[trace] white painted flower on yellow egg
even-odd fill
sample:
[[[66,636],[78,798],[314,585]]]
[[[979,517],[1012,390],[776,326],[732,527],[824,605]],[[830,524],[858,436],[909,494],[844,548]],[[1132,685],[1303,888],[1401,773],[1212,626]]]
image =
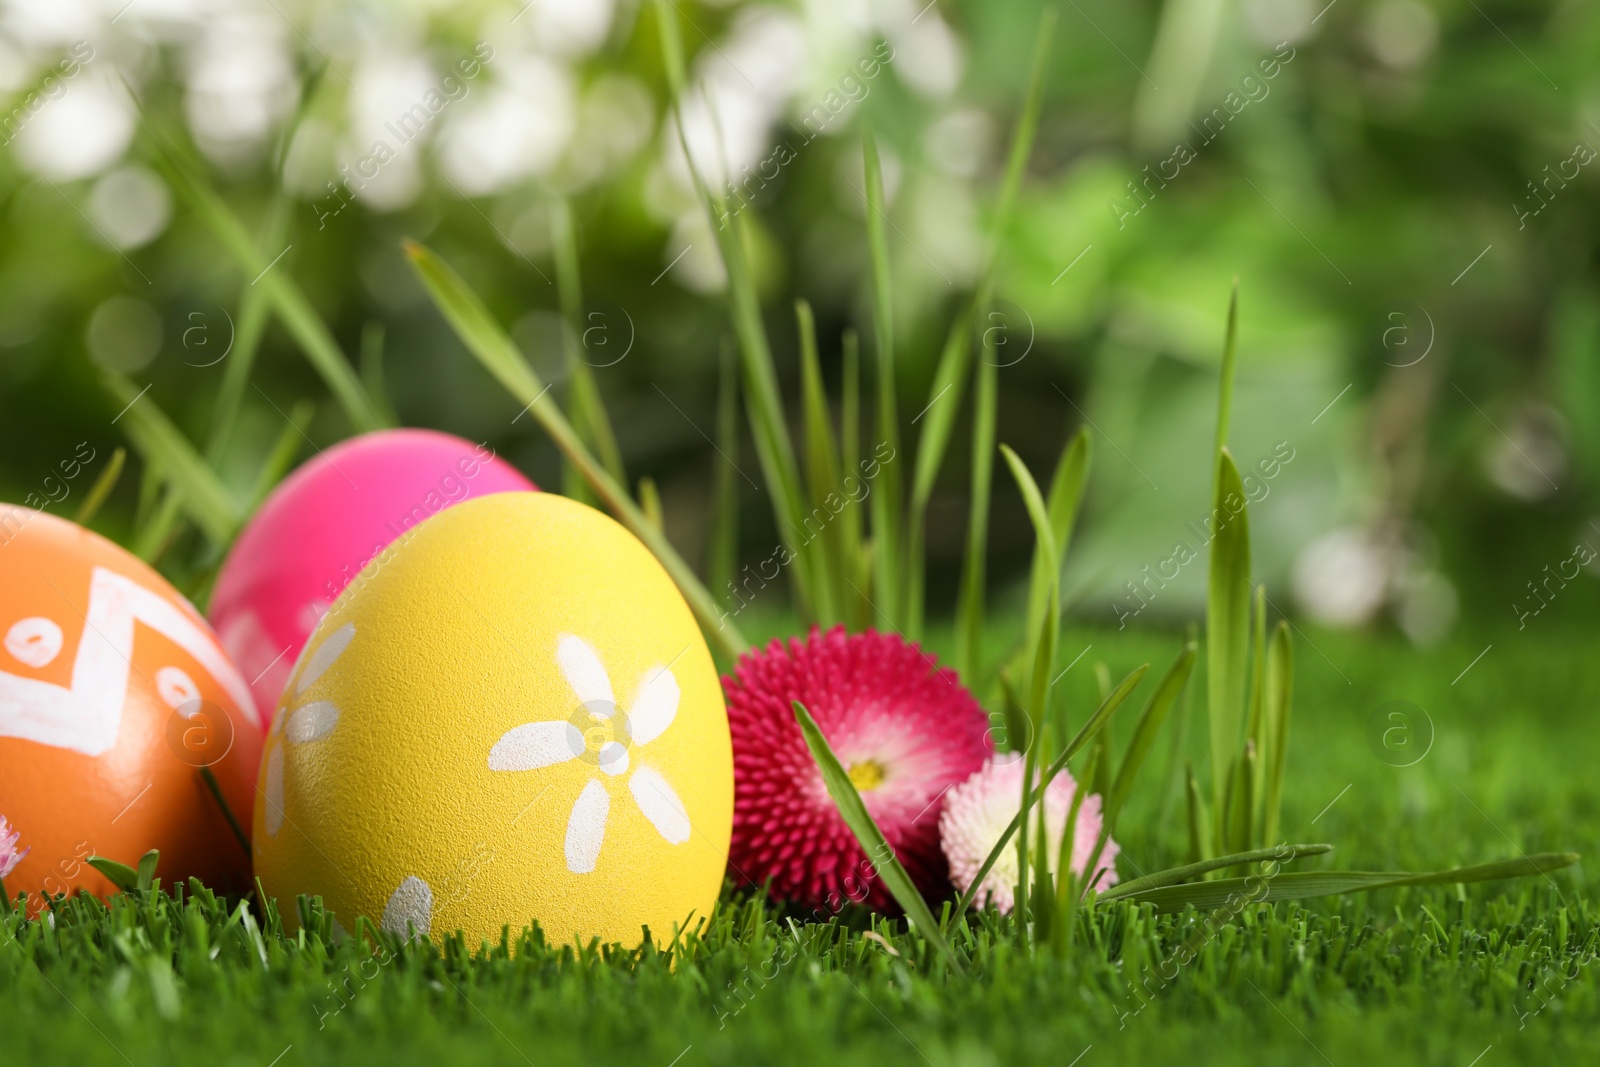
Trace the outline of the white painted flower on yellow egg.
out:
[[[618,709],[608,672],[594,648],[580,637],[564,633],[557,641],[556,662],[584,712],[610,727],[613,738],[594,744],[572,719],[525,723],[508,731],[489,749],[488,764],[491,771],[529,771],[586,757],[596,763],[597,773],[575,799],[567,823],[564,850],[568,870],[585,875],[596,870],[612,799],[606,781],[626,774],[632,762],[630,748],[650,744],[670,727],[678,711],[681,690],[668,666],[656,666],[645,672],[630,710]],[[628,778],[628,788],[636,805],[665,841],[676,846],[689,840],[692,827],[683,803],[664,776],[641,761]]]
[[[304,701],[305,692],[320,679],[349,646],[355,636],[355,624],[347,623],[333,632],[310,653],[294,684],[291,700],[276,714],[268,741],[269,751],[264,775],[265,809],[265,828],[268,836],[276,836],[285,820],[285,749],[288,744],[307,744],[325,739],[339,723],[340,711],[336,704],[328,700]]]

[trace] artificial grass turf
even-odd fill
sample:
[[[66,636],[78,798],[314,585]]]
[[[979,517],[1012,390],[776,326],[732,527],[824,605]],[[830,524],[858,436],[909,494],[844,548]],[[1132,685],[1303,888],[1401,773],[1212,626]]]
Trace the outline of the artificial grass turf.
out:
[[[888,1063],[1104,1062],[1111,1058],[1163,1063],[1426,1063],[1591,1062],[1600,1046],[1600,916],[1583,865],[1542,878],[1458,888],[1412,889],[1247,909],[1176,971],[1158,964],[1192,929],[1193,915],[1154,918],[1124,905],[1103,906],[1083,927],[1070,960],[1021,954],[1002,919],[975,916],[954,938],[968,976],[940,971],[923,943],[878,923],[898,957],[862,934],[865,916],[808,926],[736,891],[699,938],[688,940],[673,964],[653,953],[560,950],[529,944],[512,959],[499,950],[474,960],[466,946],[373,950],[264,931],[260,944],[224,904],[119,901],[109,916],[90,901],[70,905],[55,921],[0,936],[0,1061],[25,1064],[185,1064],[450,1063]],[[1290,840],[1335,842],[1339,850],[1309,866],[1428,869],[1555,849],[1596,850],[1596,735],[1586,722],[1600,692],[1586,634],[1503,634],[1465,675],[1459,674],[1491,638],[1420,652],[1389,640],[1320,634],[1297,636],[1297,685],[1284,824]],[[1180,641],[1175,634],[1068,630],[1061,662],[1094,647],[1060,683],[1080,719],[1093,697],[1092,662],[1103,657],[1115,677],[1143,661],[1168,662]],[[1182,860],[1182,809],[1174,805],[1156,822],[1165,747],[1158,748],[1118,830],[1130,860],[1146,871]],[[1413,767],[1370,741],[1372,712],[1391,699],[1410,699],[1433,720],[1433,746]],[[1189,733],[1197,766],[1204,754],[1198,703]],[[1128,988],[1148,977],[1144,998]]]

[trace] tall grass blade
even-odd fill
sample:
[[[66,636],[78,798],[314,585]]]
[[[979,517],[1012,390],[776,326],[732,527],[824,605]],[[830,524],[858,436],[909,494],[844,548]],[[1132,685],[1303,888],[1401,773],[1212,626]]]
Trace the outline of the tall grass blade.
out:
[[[1294,872],[1188,883],[1126,894],[1117,898],[1154,905],[1159,912],[1180,911],[1191,905],[1199,910],[1236,906],[1239,901],[1258,903],[1303,899],[1407,886],[1453,885],[1541,875],[1573,865],[1581,858],[1577,853],[1543,853],[1489,863],[1434,872],[1363,871]]]
[[[847,485],[864,486],[860,438],[861,414],[860,359],[859,337],[855,330],[847,328],[842,335],[843,374],[841,392],[841,462]],[[841,524],[841,566],[856,577],[847,579],[863,591],[870,587],[870,579],[865,576],[863,562],[868,556],[864,544],[864,515],[861,507],[849,507]],[[853,589],[852,596],[845,600],[847,626],[854,630],[864,630],[873,620],[872,609],[865,596]],[[862,492],[872,491],[868,485]]]
[[[1230,825],[1225,802],[1238,758],[1244,718],[1250,636],[1250,552],[1247,508],[1242,483],[1230,453],[1225,447],[1219,454],[1212,516],[1218,527],[1211,542],[1207,610],[1207,676],[1213,792],[1219,828]]]
[[[926,511],[955,426],[970,369],[973,348],[970,331],[972,309],[969,302],[952,323],[936,367],[927,405],[914,421],[924,422],[918,439],[907,523],[905,568],[907,611],[907,633],[914,638],[920,634],[925,607],[925,531]]]
[[[863,126],[862,141],[877,376],[876,448],[887,446],[897,458],[900,451],[895,374],[893,298],[885,222],[887,218],[880,162],[876,142],[869,127]],[[899,467],[888,463],[883,469],[871,503],[875,557],[875,586],[880,608],[887,614],[891,626],[904,629],[905,621],[902,545],[900,530],[902,497]]]
[[[1281,619],[1275,629],[1267,652],[1265,714],[1269,746],[1263,751],[1265,771],[1263,837],[1267,842],[1277,837],[1280,820],[1293,686],[1293,651],[1289,624]]]
[[[737,568],[738,546],[739,486],[737,470],[739,437],[738,412],[738,367],[730,342],[725,342],[721,350],[717,415],[717,449],[720,458],[714,470],[710,536],[707,565],[707,582],[714,595],[720,596],[732,586]]]
[[[811,307],[805,300],[795,301],[800,346],[803,416],[805,431],[805,470],[810,507],[802,527],[804,537],[810,539],[804,550],[812,552],[813,601],[819,622],[826,628],[842,620],[840,606],[849,597],[842,560],[842,533],[836,522],[843,510],[853,506],[842,490],[834,434],[822,376]]]
[[[470,352],[517,398],[544,428],[563,455],[579,469],[604,503],[634,535],[646,544],[674,580],[709,637],[735,658],[747,649],[749,645],[674,548],[578,438],[545,386],[520,352],[479,299],[449,266],[420,243],[408,241],[404,247],[431,298]]]
[[[718,245],[727,275],[730,313],[739,343],[746,383],[746,397],[757,454],[770,490],[779,528],[788,536],[799,530],[804,508],[804,495],[778,387],[773,361],[747,256],[743,213],[729,215],[721,198],[707,186],[694,160],[682,122],[681,103],[685,94],[685,66],[682,42],[673,5],[666,0],[656,0],[662,52],[674,105],[674,125],[681,150]],[[791,564],[792,582],[802,617],[810,613],[810,558],[801,552]]]
[[[997,383],[993,343],[985,335],[984,357],[975,366],[974,420],[971,461],[969,520],[957,615],[956,660],[959,674],[972,685],[979,667],[986,606],[987,539],[996,427]]]
[[[250,287],[262,286],[278,315],[358,431],[381,428],[383,420],[334,338],[279,257],[290,249],[262,252],[220,195],[208,184],[200,164],[159,131],[141,108],[141,122],[158,168],[191,208],[197,218],[213,233],[249,280]]]
[[[242,517],[242,509],[224,484],[159,408],[151,397],[144,396],[122,375],[108,374],[103,377],[107,388],[125,410],[119,420],[130,441],[147,463],[157,468],[181,496],[183,508],[215,545],[224,546],[230,543]]]
[[[1231,822],[1226,805],[1239,748],[1244,707],[1249,635],[1249,602],[1250,568],[1247,506],[1240,478],[1227,446],[1237,354],[1238,281],[1235,277],[1231,291],[1219,388],[1212,521],[1216,528],[1210,548],[1207,609],[1207,677],[1213,799],[1218,834],[1225,835]]]
[[[905,911],[911,921],[959,974],[962,968],[927,903],[869,813],[847,771],[841,764],[809,712],[799,701],[793,701],[793,711],[807,745],[822,775],[824,783],[841,814],[888,890]]]
[[[1155,889],[1196,882],[1211,872],[1229,867],[1265,860],[1275,860],[1281,863],[1304,857],[1326,854],[1334,850],[1333,844],[1315,843],[1288,845],[1284,844],[1227,855],[1158,872],[1119,884],[1099,894],[1102,901],[1119,899]]]
[[[1030,612],[1026,638],[1031,667],[1031,683],[1026,708],[1035,736],[1041,736],[1046,721],[1050,674],[1053,669],[1058,618],[1059,562],[1048,508],[1031,473],[1012,449],[1002,443],[1000,449],[1021,493],[1035,532],[1034,570],[1029,593],[1029,602],[1043,605],[1037,613]],[[1020,811],[1024,826],[1033,800],[1033,782],[1038,763],[1040,746],[1031,746],[1025,755]],[[1028,853],[1030,845],[1027,833],[1018,837],[1020,883],[1016,903],[1018,915],[1028,915],[1027,902],[1030,895]],[[1017,924],[1019,936],[1027,938],[1026,922]]]
[[[290,410],[287,422],[260,470],[245,509],[247,515],[253,514],[272,490],[289,471],[298,455],[300,447],[305,440],[305,431],[310,425],[316,408],[310,400],[302,399]]]
[[[1187,805],[1187,824],[1189,843],[1188,853],[1192,862],[1204,862],[1215,854],[1212,846],[1214,839],[1210,816],[1191,765],[1185,765],[1185,785]]]
[[[1256,586],[1251,625],[1252,635],[1250,664],[1251,678],[1246,730],[1247,748],[1252,747],[1257,758],[1251,761],[1251,772],[1248,778],[1251,799],[1250,822],[1252,834],[1264,830],[1265,760],[1260,757],[1270,750],[1268,736],[1270,728],[1265,712],[1266,668],[1266,624],[1267,606],[1265,583]],[[1263,845],[1267,842],[1264,838],[1253,838],[1245,844]]]
[[[654,479],[643,475],[638,481],[638,499],[640,508],[647,522],[658,532],[664,534],[664,512],[658,488]]]
[[[220,464],[227,454],[232,435],[236,427],[272,308],[270,292],[266,287],[249,285],[249,278],[242,283],[238,319],[233,325],[232,344],[223,362],[223,379],[212,408],[211,422],[205,444],[204,455],[211,464]],[[286,243],[292,198],[279,194],[268,211],[257,244],[258,249],[279,249]],[[213,323],[204,322],[197,324],[205,329],[209,345]]]
[[[584,358],[581,276],[575,228],[569,203],[564,197],[556,197],[551,206],[550,224],[559,304],[561,309],[565,362],[569,380],[568,398],[571,422],[576,433],[598,456],[614,480],[623,485],[629,484],[620,451],[591,366]],[[566,485],[587,495],[587,489],[578,472],[568,463]]]
[[[99,511],[119,480],[124,468],[126,459],[126,449],[120,446],[115,449],[109,462],[96,479],[74,516],[73,521],[81,526],[87,526]]]
[[[1174,705],[1187,686],[1197,655],[1197,645],[1192,641],[1186,644],[1145,705],[1106,799],[1103,812],[1105,832],[1109,832],[1132,790],[1133,785]]]

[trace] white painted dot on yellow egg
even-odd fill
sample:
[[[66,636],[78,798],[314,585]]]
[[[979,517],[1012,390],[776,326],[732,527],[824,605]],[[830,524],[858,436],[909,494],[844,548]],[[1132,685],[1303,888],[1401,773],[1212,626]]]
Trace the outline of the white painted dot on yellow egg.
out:
[[[687,843],[691,832],[691,823],[680,799],[667,781],[651,767],[642,764],[629,780],[629,788],[641,810],[665,840],[674,845]]]
[[[487,762],[489,769],[496,771],[520,771],[538,769],[576,758],[585,752],[585,741],[582,732],[573,723],[557,720],[522,724],[507,732],[490,749]]]
[[[405,878],[390,897],[385,907],[380,925],[383,930],[403,937],[426,936],[430,933],[433,899],[432,891],[425,881],[414,875]]]
[[[600,749],[598,755],[598,760],[601,770],[610,775],[620,775],[628,770],[629,758],[627,747],[616,741],[605,743]]]
[[[308,658],[296,684],[296,694],[302,693],[319,680],[347,648],[355,636],[356,631],[354,624],[346,623],[327,637]]]
[[[58,624],[47,618],[36,616],[19,620],[10,627],[5,638],[5,648],[18,661],[30,667],[41,668],[50,664],[59,654],[63,645],[63,632]]]
[[[575,873],[590,873],[595,870],[603,842],[610,805],[610,794],[598,780],[592,780],[584,788],[575,802],[569,817],[564,847],[565,856],[569,870]]]
[[[589,643],[572,634],[562,634],[557,642],[557,661],[563,674],[582,704],[603,717],[608,717],[616,702],[608,673],[596,652]]]
[[[288,740],[297,743],[306,743],[318,740],[328,735],[337,724],[340,716],[339,708],[330,701],[317,701],[298,707],[288,716],[285,733]]]

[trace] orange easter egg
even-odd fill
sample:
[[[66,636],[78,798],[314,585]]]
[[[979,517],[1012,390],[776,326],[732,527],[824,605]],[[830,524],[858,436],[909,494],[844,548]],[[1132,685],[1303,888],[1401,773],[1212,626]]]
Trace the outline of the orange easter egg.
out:
[[[4,880],[8,893],[27,891],[34,911],[43,905],[40,893],[112,892],[114,887],[84,860],[98,854],[134,867],[147,850],[160,849],[158,875],[167,886],[194,875],[216,890],[247,888],[251,861],[202,778],[201,769],[209,766],[239,823],[249,826],[263,733],[246,683],[198,612],[160,575],[125,550],[85,528],[28,507],[0,505],[0,811],[29,853]]]

